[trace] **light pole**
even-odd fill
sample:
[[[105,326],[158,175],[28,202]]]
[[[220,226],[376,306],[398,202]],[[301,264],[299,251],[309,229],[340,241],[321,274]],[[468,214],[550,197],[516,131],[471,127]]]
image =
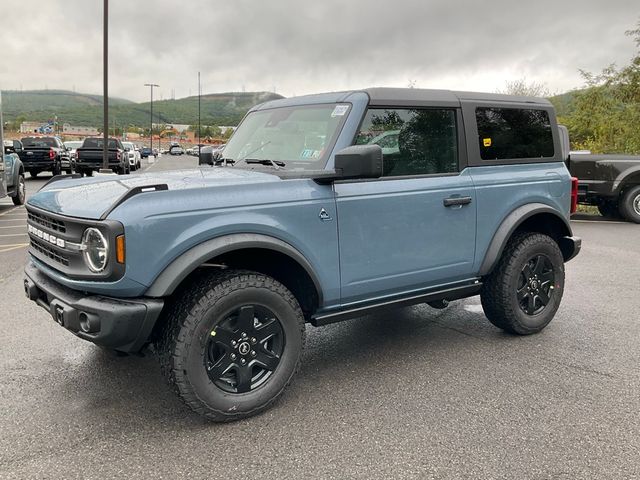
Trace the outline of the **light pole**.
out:
[[[104,0],[103,3],[103,123],[103,166],[99,173],[112,173],[109,168],[108,149],[108,135],[109,131],[108,112],[108,0]]]
[[[150,144],[151,154],[153,154],[153,88],[155,87],[159,87],[159,85],[155,84],[147,83],[143,85],[150,87]]]
[[[199,164],[200,166],[201,156],[201,141],[200,137],[201,133],[200,134],[201,128],[201,89],[200,76],[200,72],[198,72],[198,150]]]

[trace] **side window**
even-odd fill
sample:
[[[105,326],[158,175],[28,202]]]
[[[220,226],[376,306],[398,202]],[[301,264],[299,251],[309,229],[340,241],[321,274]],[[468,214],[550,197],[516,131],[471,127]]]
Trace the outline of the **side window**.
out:
[[[383,176],[400,176],[450,173],[458,171],[458,156],[455,109],[369,109],[357,134],[355,145],[376,144],[382,148],[384,169]]]
[[[476,108],[476,115],[480,152],[482,160],[493,160],[554,157],[553,137],[548,112],[540,109],[506,108]]]

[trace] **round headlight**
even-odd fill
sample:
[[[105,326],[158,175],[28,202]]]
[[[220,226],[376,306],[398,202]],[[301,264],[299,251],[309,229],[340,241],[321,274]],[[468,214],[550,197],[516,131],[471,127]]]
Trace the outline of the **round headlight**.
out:
[[[107,264],[109,249],[107,241],[101,232],[95,228],[87,228],[84,233],[82,239],[83,255],[85,263],[91,271],[97,273],[103,271]]]

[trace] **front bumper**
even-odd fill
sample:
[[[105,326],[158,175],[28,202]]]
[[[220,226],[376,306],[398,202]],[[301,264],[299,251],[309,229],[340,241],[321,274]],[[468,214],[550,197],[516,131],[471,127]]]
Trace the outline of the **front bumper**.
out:
[[[31,262],[25,267],[24,289],[27,297],[46,310],[56,322],[79,337],[102,346],[129,353],[137,352],[148,342],[150,335],[163,307],[163,299],[139,298],[123,299],[87,294],[70,289],[55,282],[35,267]]]
[[[571,237],[568,236],[560,238],[559,244],[565,263],[577,256],[581,249],[581,245],[582,241],[580,237],[573,236]]]

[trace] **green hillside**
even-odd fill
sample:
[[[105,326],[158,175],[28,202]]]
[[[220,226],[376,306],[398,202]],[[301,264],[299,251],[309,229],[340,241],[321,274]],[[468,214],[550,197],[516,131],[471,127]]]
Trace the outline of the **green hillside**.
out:
[[[98,95],[79,94],[67,91],[48,91],[2,91],[3,108],[5,121],[25,120],[34,121],[46,121],[56,115],[61,122],[84,126],[100,126],[102,122],[102,97]],[[237,124],[249,108],[259,103],[284,97],[277,94],[265,92],[244,92],[202,95],[201,100],[201,113],[202,125],[232,125]],[[197,96],[173,100],[154,101],[154,123],[196,124],[198,116]],[[130,125],[146,127],[150,120],[150,106],[148,102],[138,104],[127,100],[112,98],[110,102],[110,123],[115,121],[117,125]]]

